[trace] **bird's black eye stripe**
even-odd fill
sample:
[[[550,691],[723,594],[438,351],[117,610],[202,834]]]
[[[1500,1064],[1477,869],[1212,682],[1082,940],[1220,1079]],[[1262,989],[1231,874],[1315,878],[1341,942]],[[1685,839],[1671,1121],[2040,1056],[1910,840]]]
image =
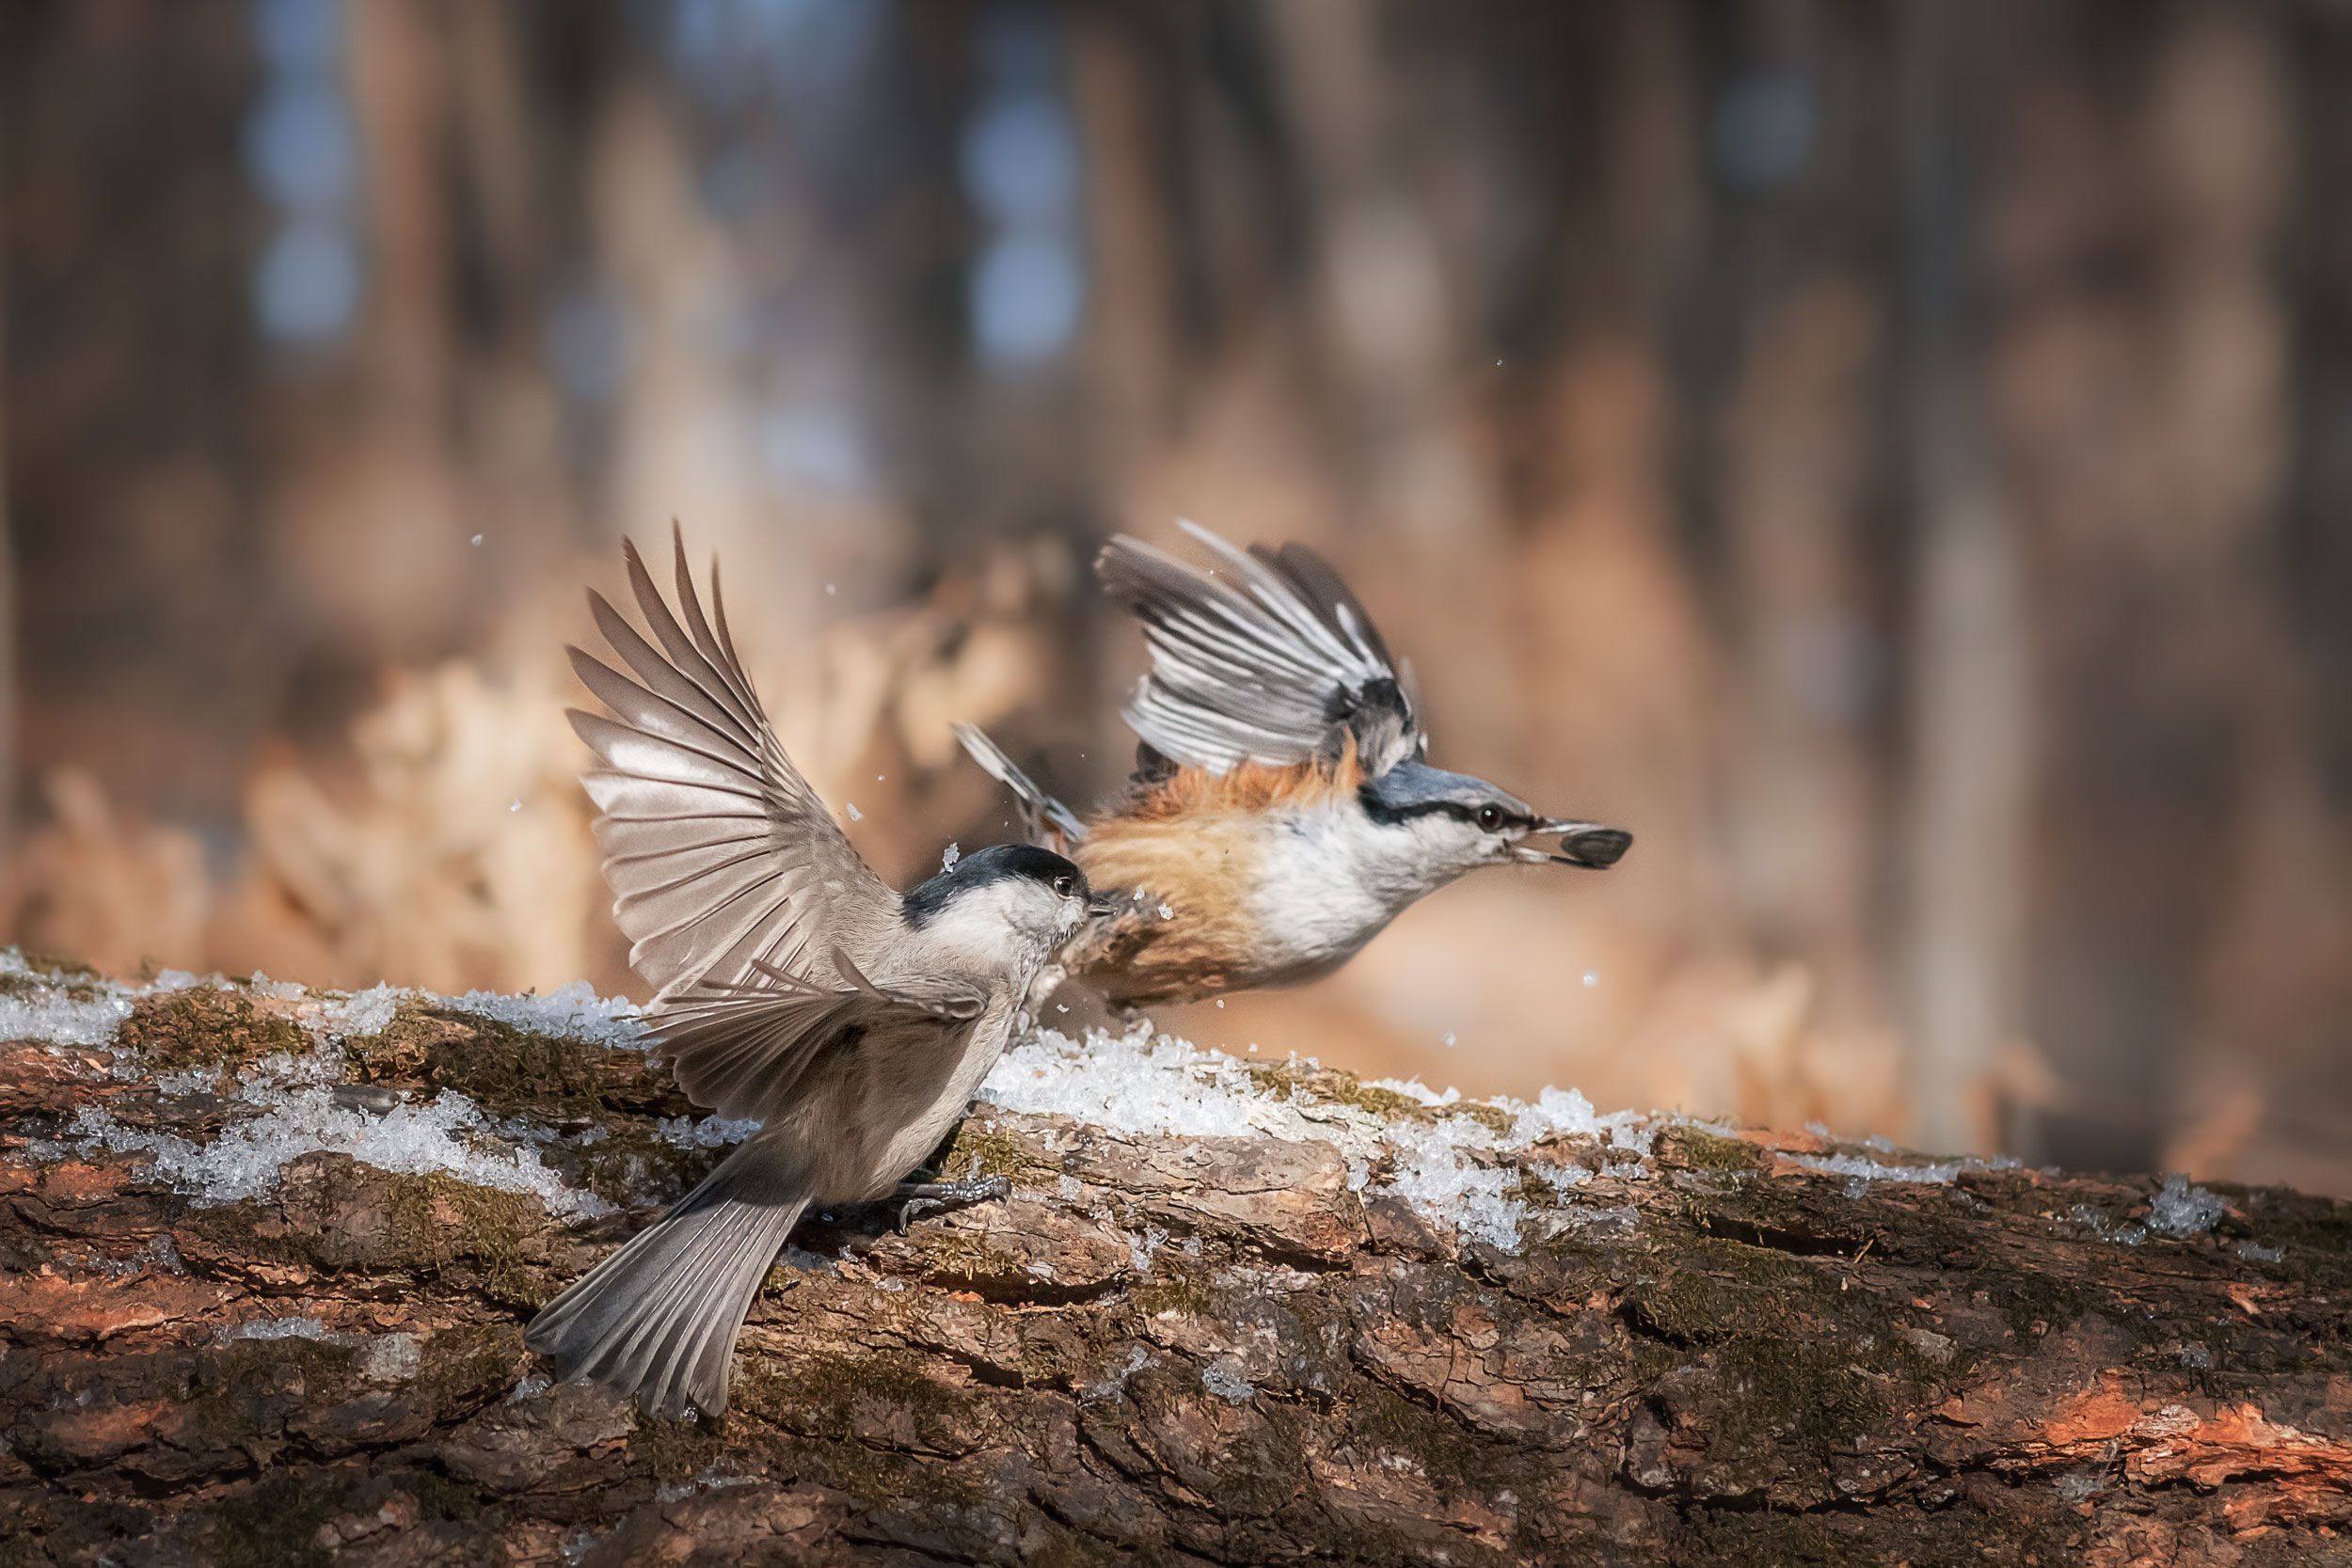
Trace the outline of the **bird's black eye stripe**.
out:
[[[1534,828],[1537,819],[1491,802],[1475,806],[1454,800],[1436,800],[1418,801],[1400,806],[1384,800],[1367,785],[1359,795],[1365,813],[1375,820],[1395,827],[1423,816],[1445,815],[1492,832],[1510,826]]]

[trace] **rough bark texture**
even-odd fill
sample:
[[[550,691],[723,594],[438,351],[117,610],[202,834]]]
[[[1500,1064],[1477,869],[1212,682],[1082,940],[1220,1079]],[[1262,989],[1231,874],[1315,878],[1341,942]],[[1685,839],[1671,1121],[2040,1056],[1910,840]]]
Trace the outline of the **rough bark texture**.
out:
[[[1010,1175],[1015,1197],[892,1231],[883,1214],[843,1213],[806,1227],[756,1307],[735,1366],[737,1407],[722,1421],[654,1426],[596,1388],[546,1386],[519,1334],[532,1307],[641,1222],[645,1208],[566,1226],[536,1197],[313,1153],[291,1162],[269,1197],[204,1207],[160,1180],[146,1159],[72,1138],[83,1107],[200,1140],[249,1108],[202,1091],[203,1075],[306,1043],[284,997],[208,987],[139,1000],[111,1048],[0,1047],[0,1563],[852,1562],[2340,1563],[2352,1559],[2351,1206],[2283,1192],[2224,1190],[2226,1214],[2141,1236],[2156,1183],[1974,1169],[1945,1184],[1857,1180],[1792,1163],[1834,1151],[1816,1136],[1668,1130],[1641,1177],[1597,1174],[1565,1196],[1532,1175],[1521,1190],[1544,1219],[1518,1254],[1458,1241],[1317,1142],[1135,1137],[982,1108],[961,1130],[948,1166]],[[554,1039],[413,999],[382,1033],[342,1049],[339,1094],[363,1107],[456,1088],[495,1115],[610,1138],[546,1149],[569,1181],[620,1196],[675,1192],[714,1156],[658,1137],[654,1118],[688,1109],[634,1052]],[[1443,1116],[1334,1074],[1263,1069],[1263,1084],[1345,1115]],[[1602,1164],[1581,1139],[1552,1139],[1515,1162]],[[236,1324],[313,1318],[311,1337],[230,1338]]]

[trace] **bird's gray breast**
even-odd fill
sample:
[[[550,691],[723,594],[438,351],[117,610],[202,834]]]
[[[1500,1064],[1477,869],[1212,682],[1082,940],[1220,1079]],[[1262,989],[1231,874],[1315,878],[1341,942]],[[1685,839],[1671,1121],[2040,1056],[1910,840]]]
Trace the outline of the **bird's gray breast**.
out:
[[[974,1020],[911,1019],[873,1029],[838,1051],[822,1090],[809,1095],[796,1114],[797,1132],[818,1169],[820,1196],[838,1202],[882,1196],[930,1154],[958,1120],[1009,1041],[1014,1010],[1011,998],[999,995]]]

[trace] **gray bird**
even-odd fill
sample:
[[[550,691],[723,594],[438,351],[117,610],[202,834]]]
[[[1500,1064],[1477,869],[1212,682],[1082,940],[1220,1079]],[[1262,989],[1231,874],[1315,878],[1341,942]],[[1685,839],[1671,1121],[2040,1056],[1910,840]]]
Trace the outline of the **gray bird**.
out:
[[[525,1338],[568,1378],[588,1378],[637,1395],[649,1414],[675,1417],[724,1411],[732,1353],[749,1307],[794,1224],[810,1203],[966,1200],[1001,1194],[1001,1183],[900,1183],[948,1132],[1008,1043],[1023,998],[1043,962],[1089,916],[1088,879],[1068,859],[1025,844],[978,850],[901,895],[874,876],[783,750],[731,643],[714,564],[707,622],[680,543],[674,539],[679,615],[674,617],[633,546],[624,553],[650,642],[597,594],[589,595],[597,626],[634,678],[573,647],[573,668],[613,717],[571,711],[573,727],[609,767],[586,776],[618,923],[632,941],[631,964],[657,990],[649,1011],[657,1055],[697,1105],[763,1124],[677,1205],[547,1305]]]
[[[1394,660],[1369,614],[1328,563],[1301,545],[1241,549],[1186,522],[1216,562],[1202,571],[1127,536],[1113,538],[1096,562],[1104,593],[1140,620],[1153,660],[1123,714],[1140,738],[1137,771],[1123,793],[1084,820],[1032,782],[977,728],[956,726],[966,751],[1018,798],[1033,836],[1073,856],[1100,887],[1135,889],[1131,897],[1091,921],[1059,956],[1047,979],[1073,974],[1125,1008],[1310,980],[1336,969],[1418,899],[1481,867],[1535,863],[1605,869],[1626,853],[1632,836],[1622,829],[1548,814],[1486,780],[1432,767],[1408,665]]]

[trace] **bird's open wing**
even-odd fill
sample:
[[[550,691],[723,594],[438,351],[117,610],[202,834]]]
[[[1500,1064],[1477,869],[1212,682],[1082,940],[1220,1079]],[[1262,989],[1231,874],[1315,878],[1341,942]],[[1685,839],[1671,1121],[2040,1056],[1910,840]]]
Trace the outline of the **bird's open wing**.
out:
[[[633,546],[625,548],[630,580],[651,642],[597,594],[589,595],[597,626],[635,680],[576,648],[568,650],[579,676],[613,716],[569,712],[575,731],[609,765],[583,781],[600,814],[595,828],[633,965],[657,990],[657,1006],[702,981],[734,982],[763,963],[828,978],[830,957],[848,932],[879,928],[897,917],[898,898],[868,868],[785,753],[731,642],[714,565],[710,586],[715,632],[697,599],[680,537],[673,531],[679,617],[674,617]]]
[[[1375,775],[1425,750],[1425,737],[1395,664],[1369,615],[1331,567],[1306,546],[1241,549],[1188,521],[1182,526],[1217,557],[1218,564],[1204,572],[1124,535],[1112,539],[1097,561],[1104,591],[1141,621],[1154,665],[1129,700],[1124,716],[1147,746],[1169,758],[1222,774],[1248,761],[1284,767],[1336,753],[1344,735],[1353,735],[1363,768]]]
[[[945,1028],[978,1017],[987,998],[977,984],[943,975],[885,988],[875,986],[837,950],[829,956],[839,983],[819,982],[764,962],[754,963],[750,976],[732,983],[706,983],[680,996],[656,1015],[656,1059],[668,1064],[688,1097],[724,1117],[771,1120],[791,1106],[804,1075],[830,1050],[856,1050],[859,1041],[884,1028],[929,1024]]]

